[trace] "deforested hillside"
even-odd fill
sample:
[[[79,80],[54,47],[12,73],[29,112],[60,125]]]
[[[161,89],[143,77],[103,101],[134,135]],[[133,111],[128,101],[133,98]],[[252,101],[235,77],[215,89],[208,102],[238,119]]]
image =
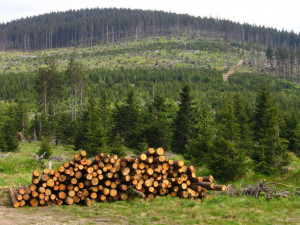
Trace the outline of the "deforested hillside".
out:
[[[160,11],[140,10],[108,8],[104,9],[97,8],[91,9],[72,10],[64,12],[54,12],[46,14],[12,21],[5,24],[0,24],[0,48],[3,50],[37,50],[73,46],[91,46],[102,43],[113,43],[123,40],[125,41],[129,39],[139,40],[146,37],[166,35],[186,34],[192,38],[198,35],[218,38],[222,37],[237,41],[253,42],[257,44],[276,47],[283,46],[293,47],[298,47],[300,40],[300,36],[292,32],[281,31],[271,28],[238,23],[221,19],[196,17],[185,14],[178,14]]]

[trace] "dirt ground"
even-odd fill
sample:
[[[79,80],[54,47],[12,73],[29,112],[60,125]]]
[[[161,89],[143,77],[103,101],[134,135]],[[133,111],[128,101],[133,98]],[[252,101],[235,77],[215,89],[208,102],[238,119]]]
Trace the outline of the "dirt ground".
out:
[[[103,222],[97,221],[97,217],[92,215],[87,218],[83,218],[79,215],[75,213],[70,213],[70,210],[65,210],[62,206],[54,205],[42,207],[28,207],[30,206],[19,208],[13,208],[8,197],[8,192],[4,191],[0,191],[0,225],[43,225],[70,224],[74,225],[95,224],[99,225],[104,224],[118,224],[111,221],[107,222]]]

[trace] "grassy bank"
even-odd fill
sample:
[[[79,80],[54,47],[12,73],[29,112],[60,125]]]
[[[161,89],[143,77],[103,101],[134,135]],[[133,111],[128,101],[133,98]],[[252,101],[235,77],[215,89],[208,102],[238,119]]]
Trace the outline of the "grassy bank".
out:
[[[300,200],[294,197],[274,199],[274,198],[267,200],[263,197],[256,199],[252,197],[241,196],[237,197],[231,197],[219,192],[215,193],[211,193],[212,199],[199,202],[191,200],[168,197],[162,197],[148,201],[137,198],[127,201],[121,201],[110,203],[102,203],[96,202],[90,207],[77,205],[67,206],[59,206],[55,205],[46,207],[39,207],[35,208],[29,207],[14,209],[7,214],[1,213],[7,210],[10,206],[7,190],[8,187],[16,187],[19,183],[27,185],[31,183],[31,174],[33,169],[37,169],[42,170],[42,164],[33,159],[31,153],[38,153],[39,144],[35,143],[21,143],[19,152],[10,154],[7,158],[0,158],[0,219],[4,219],[13,223],[24,214],[32,216],[31,224],[42,223],[65,223],[98,224],[97,219],[109,219],[108,224],[297,224],[300,220]],[[299,185],[299,170],[300,164],[298,158],[293,158],[288,172],[280,176],[264,177],[262,175],[250,174],[242,179],[234,182],[237,187],[240,183],[255,182],[260,179],[265,179],[268,181],[280,182],[293,185]],[[70,160],[75,153],[71,147],[56,146],[53,150],[53,156],[62,156],[66,160]],[[54,168],[58,168],[61,162],[54,162]],[[209,172],[202,170],[197,171],[198,175]],[[169,157],[178,160],[180,156],[175,155]],[[56,215],[61,215],[58,221]],[[54,220],[49,221],[49,218],[54,218]],[[45,165],[49,165],[46,160]]]

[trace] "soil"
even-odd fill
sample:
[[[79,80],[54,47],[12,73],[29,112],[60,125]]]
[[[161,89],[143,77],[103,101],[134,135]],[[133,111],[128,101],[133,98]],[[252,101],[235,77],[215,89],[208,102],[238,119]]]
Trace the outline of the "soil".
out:
[[[237,64],[230,69],[227,73],[223,75],[223,81],[226,82],[228,81],[228,77],[235,72],[235,70],[243,64],[244,60],[243,57]]]

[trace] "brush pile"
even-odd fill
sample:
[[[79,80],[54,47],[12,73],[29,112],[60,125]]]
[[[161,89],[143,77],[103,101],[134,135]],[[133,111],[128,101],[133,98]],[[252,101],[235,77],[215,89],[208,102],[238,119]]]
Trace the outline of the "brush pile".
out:
[[[154,149],[150,147],[147,151],[135,157],[122,157],[120,158],[116,155],[106,155],[102,152],[92,160],[87,158],[85,150],[75,155],[73,160],[69,162],[64,162],[62,166],[57,171],[46,168],[40,176],[38,170],[33,170],[32,184],[28,187],[19,187],[16,191],[10,190],[11,203],[15,207],[24,206],[28,204],[34,207],[39,205],[62,204],[80,204],[91,205],[94,200],[104,202],[108,201],[127,200],[132,194],[136,194],[142,198],[149,199],[165,195],[176,196],[184,198],[196,199],[200,202],[202,198],[210,199],[210,196],[206,194],[207,190],[218,190],[225,191],[226,185],[213,185],[213,176],[203,177],[197,177],[193,166],[185,166],[183,160],[175,161],[166,159],[163,148]]]

